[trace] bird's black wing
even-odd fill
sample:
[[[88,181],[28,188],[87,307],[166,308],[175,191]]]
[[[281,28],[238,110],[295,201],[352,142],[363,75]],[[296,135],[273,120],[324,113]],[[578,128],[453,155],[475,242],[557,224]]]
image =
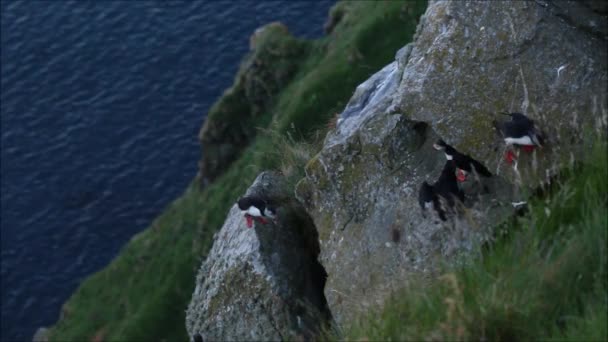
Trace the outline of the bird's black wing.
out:
[[[445,212],[442,207],[440,202],[439,198],[437,198],[433,201],[434,207],[439,217],[442,221],[446,221],[447,219]]]
[[[245,209],[254,206],[262,211],[266,208],[267,204],[267,202],[264,198],[256,196],[245,196],[238,200],[238,204],[241,209]]]
[[[434,193],[433,187],[430,185],[425,181],[422,184],[419,191],[419,197],[418,195],[419,204],[423,210],[423,212],[426,208],[425,207],[425,203],[431,201],[433,201]]]
[[[453,159],[455,163],[458,168],[467,171],[465,172],[469,172],[471,171],[470,160],[473,160],[467,155],[465,155],[459,152],[458,152],[452,157],[455,159]]]
[[[460,201],[460,202],[464,203],[465,199],[465,195],[464,191],[459,188],[456,196]]]
[[[541,147],[545,145],[545,140],[544,133],[535,125],[534,124],[530,130],[529,130],[528,134],[536,145],[541,146]]]
[[[473,167],[478,174],[485,177],[490,177],[493,175],[492,174],[483,164],[476,160],[472,158],[470,158],[469,162]]]

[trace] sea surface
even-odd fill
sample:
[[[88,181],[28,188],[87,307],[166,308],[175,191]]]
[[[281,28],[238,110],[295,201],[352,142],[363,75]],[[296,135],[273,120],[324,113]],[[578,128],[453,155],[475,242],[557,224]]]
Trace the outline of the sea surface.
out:
[[[107,265],[134,234],[145,228],[173,200],[179,196],[196,174],[199,151],[197,135],[209,107],[232,82],[241,59],[248,50],[249,37],[257,27],[273,21],[282,21],[298,37],[319,37],[333,0],[300,1],[204,1],[186,2],[164,1],[1,1],[1,21],[1,341],[30,341],[37,327],[52,325],[57,319],[62,305],[85,277]]]

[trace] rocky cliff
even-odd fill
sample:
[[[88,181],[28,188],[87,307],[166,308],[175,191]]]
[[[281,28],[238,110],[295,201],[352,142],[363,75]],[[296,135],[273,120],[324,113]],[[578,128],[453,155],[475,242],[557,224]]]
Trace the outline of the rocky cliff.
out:
[[[329,275],[325,293],[337,323],[345,323],[368,307],[381,303],[391,291],[400,287],[415,273],[431,273],[437,263],[451,260],[492,236],[492,228],[512,212],[511,202],[526,200],[518,185],[534,186],[555,172],[561,161],[579,158],[589,146],[583,133],[606,128],[606,36],[606,18],[581,3],[521,2],[432,2],[421,20],[416,40],[399,51],[396,60],[358,87],[353,97],[340,116],[337,128],[328,134],[323,149],[306,167],[306,178],[298,185],[297,194],[305,204],[319,232],[321,248],[321,261]],[[437,180],[445,158],[431,146],[439,138],[481,161],[496,174],[490,181],[467,181],[464,186],[467,197],[465,215],[447,224],[438,224],[421,216],[416,197],[421,182]],[[500,111],[523,112],[537,121],[550,138],[547,147],[528,155],[523,154],[512,167],[502,162],[503,143],[490,124]]]
[[[322,303],[326,300],[337,327],[343,326],[370,307],[381,304],[393,290],[400,288],[412,278],[425,277],[432,281],[436,266],[447,261],[456,262],[480,244],[492,239],[494,227],[514,212],[511,202],[526,200],[527,189],[541,184],[566,162],[573,163],[584,155],[595,133],[605,134],[608,120],[607,89],[607,42],[606,7],[598,2],[528,2],[431,2],[421,20],[414,42],[403,47],[396,55],[396,59],[359,86],[339,117],[336,127],[328,133],[322,149],[306,166],[306,177],[296,186],[296,196],[311,220],[301,237],[306,241],[318,234],[320,261],[328,275],[324,290],[325,298],[308,299],[307,281],[303,278],[293,282],[271,275],[273,268],[264,263],[263,237],[259,234],[270,227],[256,228],[255,233],[239,224],[239,213],[233,208],[215,242],[212,253],[202,266],[188,314],[188,330],[191,337],[201,332],[203,338],[309,338],[324,319],[308,324],[295,318],[288,299]],[[431,147],[440,138],[485,164],[496,175],[488,179],[469,178],[463,185],[466,198],[461,214],[444,223],[421,215],[416,196],[420,183],[436,181],[446,158]],[[513,165],[506,165],[502,159],[503,143],[490,125],[500,111],[519,111],[535,119],[549,137],[546,147],[528,154],[522,153]],[[258,334],[256,326],[271,332],[271,323],[260,323],[248,314],[233,314],[232,310],[251,312],[257,317],[274,317],[279,320],[277,333]],[[268,245],[281,257],[282,244],[292,244],[273,235]],[[300,257],[290,254],[289,261],[304,257],[316,261],[316,254],[306,247]],[[253,300],[277,310],[265,315]],[[292,227],[288,222],[279,230],[290,232]],[[252,287],[242,278],[243,274],[252,279]],[[215,298],[222,298],[219,305],[211,305]],[[297,248],[288,247],[289,252],[299,254]],[[281,283],[294,288],[280,290]]]

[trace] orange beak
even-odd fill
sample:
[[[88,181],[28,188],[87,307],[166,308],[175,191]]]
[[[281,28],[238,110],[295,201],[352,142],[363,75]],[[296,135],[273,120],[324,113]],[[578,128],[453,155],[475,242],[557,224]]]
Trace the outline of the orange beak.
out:
[[[515,158],[515,155],[512,150],[508,150],[505,155],[505,159],[508,164],[511,164]]]
[[[530,145],[524,145],[520,148],[526,152],[530,153],[534,151],[535,147],[536,146]]]
[[[253,224],[253,219],[250,215],[246,214],[245,216],[246,222],[246,224],[248,228],[252,228]]]
[[[459,182],[464,182],[466,179],[466,175],[463,170],[459,169],[458,168],[456,177]]]

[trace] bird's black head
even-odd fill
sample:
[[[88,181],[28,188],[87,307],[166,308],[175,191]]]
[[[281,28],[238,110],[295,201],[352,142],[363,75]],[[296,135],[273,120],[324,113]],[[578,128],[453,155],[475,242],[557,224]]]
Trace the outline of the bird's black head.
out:
[[[511,117],[513,121],[530,121],[530,119],[525,115],[521,113],[511,113]]]
[[[455,153],[455,149],[451,146],[441,139],[440,139],[432,146],[437,150],[444,151],[444,153],[451,156]]]
[[[446,150],[444,149],[448,146],[446,142],[441,139],[440,139],[435,143],[434,142],[433,147],[437,150]]]
[[[453,156],[456,151],[452,146],[448,145],[447,144],[444,150],[444,153],[448,155]]]
[[[251,201],[251,199],[247,197],[242,197],[244,198],[240,198],[237,203],[240,210],[246,210],[250,208],[252,204]]]
[[[525,115],[521,113],[517,112],[510,113],[506,112],[501,112],[502,115],[510,116],[512,121],[530,121],[530,119]]]

